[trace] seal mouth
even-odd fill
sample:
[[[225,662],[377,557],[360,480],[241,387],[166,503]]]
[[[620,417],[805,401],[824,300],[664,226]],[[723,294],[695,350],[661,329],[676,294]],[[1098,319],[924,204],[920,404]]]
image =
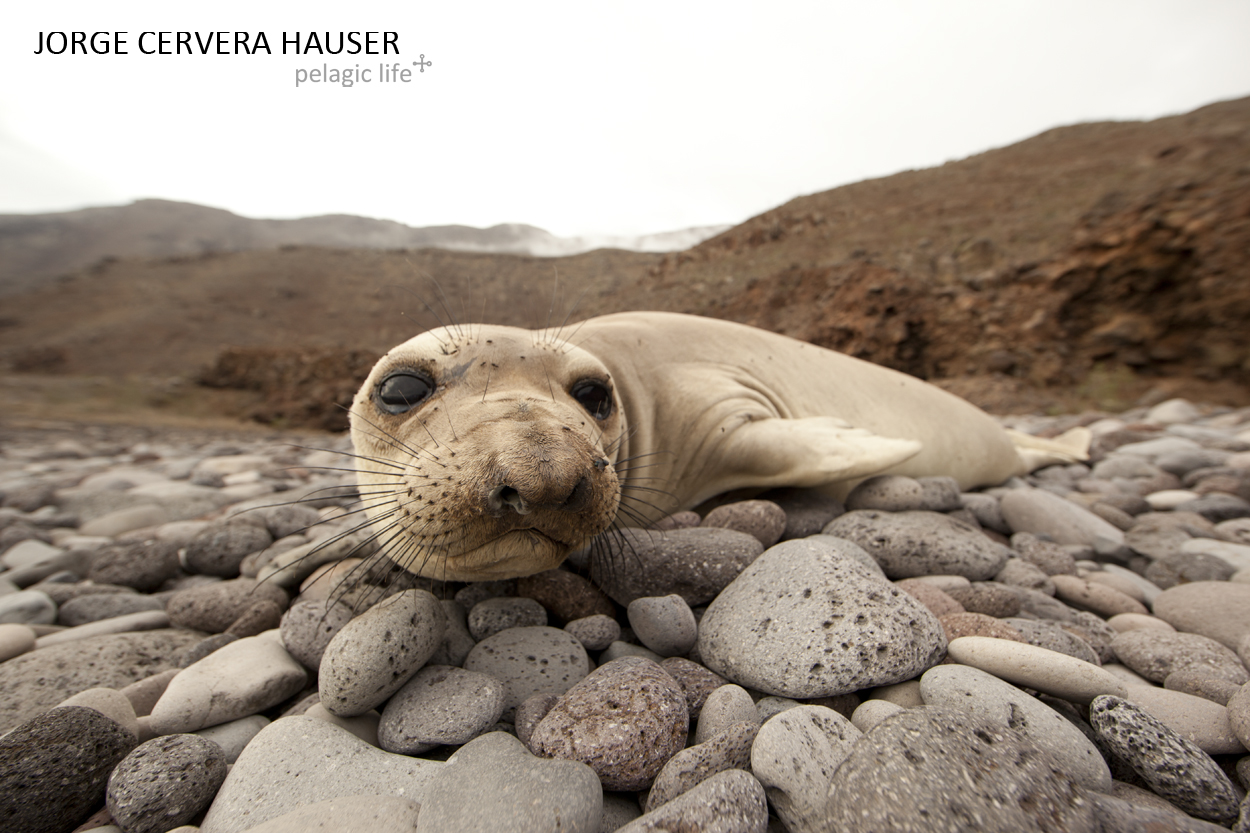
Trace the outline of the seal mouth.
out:
[[[535,527],[524,527],[510,530],[470,550],[454,554],[445,554],[436,574],[449,580],[468,581],[480,581],[523,576],[554,568],[576,547],[557,539]]]

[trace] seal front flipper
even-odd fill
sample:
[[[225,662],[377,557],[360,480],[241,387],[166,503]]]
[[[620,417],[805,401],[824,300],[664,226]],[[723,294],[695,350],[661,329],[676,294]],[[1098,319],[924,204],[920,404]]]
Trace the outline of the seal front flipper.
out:
[[[742,485],[818,487],[849,480],[858,480],[886,470],[911,458],[921,451],[923,444],[914,440],[884,437],[867,430],[854,427],[835,417],[822,416],[794,419],[768,418],[745,423],[734,429],[722,453],[722,460],[741,477]]]

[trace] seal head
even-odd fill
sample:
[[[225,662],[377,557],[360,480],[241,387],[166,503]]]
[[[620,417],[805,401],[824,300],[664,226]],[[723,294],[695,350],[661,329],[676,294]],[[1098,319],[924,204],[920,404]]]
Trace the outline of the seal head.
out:
[[[616,443],[625,431],[623,412],[608,368],[594,356],[547,331],[475,325],[430,330],[394,348],[377,363],[355,397],[350,417],[361,495],[378,542],[391,559],[410,572],[442,580],[477,581],[516,577],[550,569],[612,525],[621,497],[615,466]]]

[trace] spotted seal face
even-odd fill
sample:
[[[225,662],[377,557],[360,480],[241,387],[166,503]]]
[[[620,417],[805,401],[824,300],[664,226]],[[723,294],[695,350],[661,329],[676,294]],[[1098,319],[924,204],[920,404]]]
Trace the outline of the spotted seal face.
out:
[[[609,371],[595,356],[548,332],[496,326],[473,325],[430,330],[394,348],[379,361],[355,397],[350,418],[361,495],[379,543],[390,558],[409,572],[442,580],[477,581],[522,576],[550,569],[612,525],[621,497],[616,471],[616,446],[625,429],[621,405]]]

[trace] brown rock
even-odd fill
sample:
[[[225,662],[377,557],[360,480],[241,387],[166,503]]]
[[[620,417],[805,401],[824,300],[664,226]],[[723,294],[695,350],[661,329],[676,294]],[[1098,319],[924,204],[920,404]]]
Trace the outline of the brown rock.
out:
[[[616,613],[615,605],[604,593],[583,577],[565,570],[555,569],[518,579],[516,583],[516,595],[536,600],[561,624],[599,614],[615,617]]]
[[[997,618],[1003,618],[1014,616],[1020,612],[1021,604],[1019,596],[1010,588],[993,582],[973,582],[971,586],[966,588],[952,588],[947,594],[964,607],[965,611],[980,613]]]
[[[945,632],[948,643],[962,636],[983,636],[1022,642],[1027,642],[1022,634],[1014,627],[986,614],[971,612],[948,614],[939,618]]]
[[[965,608],[948,593],[931,583],[920,579],[911,578],[899,580],[895,583],[897,587],[919,601],[939,618],[952,614],[965,612]]]
[[[710,511],[700,526],[732,529],[752,535],[766,548],[778,542],[781,538],[786,526],[786,515],[779,505],[767,500],[747,500],[722,505]]]

